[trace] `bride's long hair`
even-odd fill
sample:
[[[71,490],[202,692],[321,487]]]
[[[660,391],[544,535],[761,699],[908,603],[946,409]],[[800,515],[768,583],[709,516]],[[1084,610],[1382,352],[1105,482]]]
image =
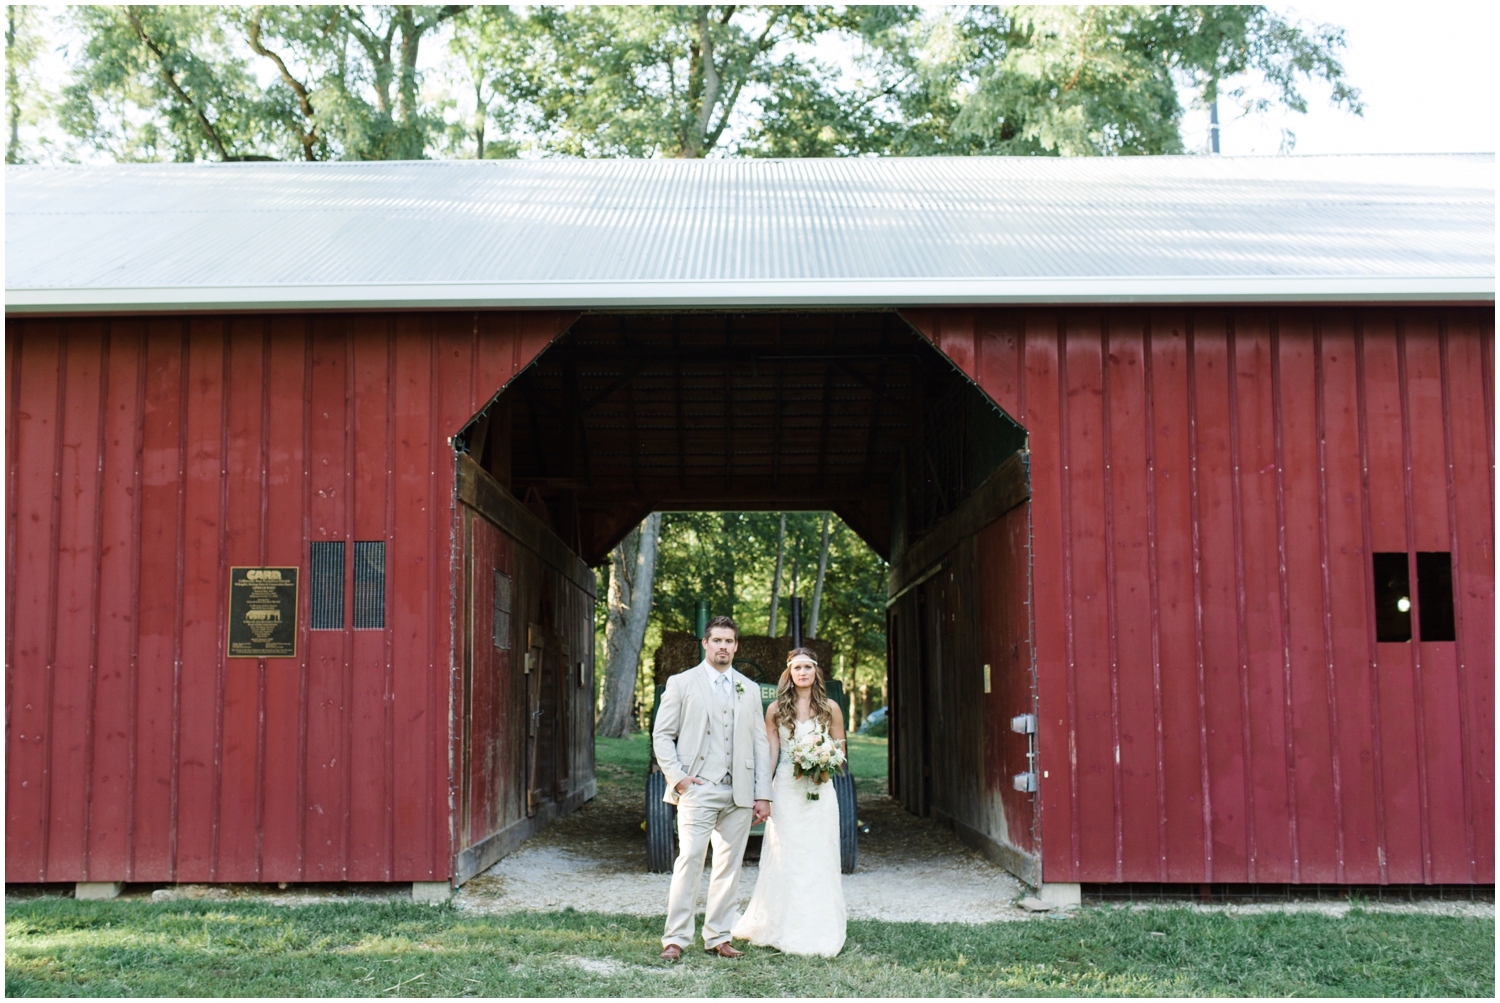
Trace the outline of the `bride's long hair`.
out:
[[[790,665],[795,658],[804,657],[813,662],[815,669],[811,690],[810,706],[815,718],[824,730],[831,729],[832,707],[828,699],[822,671],[812,651],[804,647],[795,647],[787,654],[787,667],[779,678],[776,705],[776,719],[778,728],[784,725],[789,731],[794,730],[797,719],[797,689],[792,677]]]

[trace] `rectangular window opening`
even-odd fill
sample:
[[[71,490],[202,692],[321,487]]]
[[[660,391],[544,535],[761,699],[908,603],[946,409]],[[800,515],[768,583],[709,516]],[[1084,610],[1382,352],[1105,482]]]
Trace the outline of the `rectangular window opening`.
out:
[[[501,651],[509,651],[511,647],[511,623],[512,599],[511,576],[497,569],[494,573],[492,638],[494,648]]]
[[[344,625],[344,592],[345,588],[344,541],[316,541],[311,543],[310,553],[311,575],[311,630],[342,630]]]
[[[1406,552],[1373,553],[1373,566],[1377,642],[1406,642],[1411,640],[1411,596],[1409,578],[1408,556]]]
[[[1422,641],[1456,641],[1451,554],[1448,552],[1417,552],[1418,620],[1419,635]]]
[[[354,541],[354,577],[353,628],[358,629],[385,629],[385,541]]]

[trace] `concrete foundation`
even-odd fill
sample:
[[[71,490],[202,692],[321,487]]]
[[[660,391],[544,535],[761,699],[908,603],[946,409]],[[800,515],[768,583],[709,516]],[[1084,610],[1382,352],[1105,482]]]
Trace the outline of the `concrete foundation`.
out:
[[[124,886],[124,882],[77,882],[75,886],[75,899],[84,900],[107,900],[116,898],[120,896]]]
[[[1038,897],[1053,908],[1064,908],[1081,905],[1081,885],[1077,883],[1043,883],[1038,892]]]
[[[449,881],[438,881],[436,882],[412,882],[412,900],[415,902],[431,904],[440,904],[448,901],[453,893]]]

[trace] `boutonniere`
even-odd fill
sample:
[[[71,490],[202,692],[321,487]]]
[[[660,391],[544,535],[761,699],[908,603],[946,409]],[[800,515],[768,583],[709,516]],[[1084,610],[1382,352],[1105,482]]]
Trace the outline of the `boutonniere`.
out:
[[[744,694],[746,691],[744,686],[742,682],[736,681],[735,685],[735,689],[738,694]]]

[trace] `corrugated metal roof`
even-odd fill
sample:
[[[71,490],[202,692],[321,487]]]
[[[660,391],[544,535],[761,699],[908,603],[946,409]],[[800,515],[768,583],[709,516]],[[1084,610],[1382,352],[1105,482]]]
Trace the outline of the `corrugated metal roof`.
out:
[[[601,160],[284,163],[14,167],[6,168],[6,304],[10,312],[205,308],[447,306],[757,306],[1104,301],[1320,300],[1494,300],[1494,156],[1485,154],[1250,158],[1169,157],[647,161]]]

